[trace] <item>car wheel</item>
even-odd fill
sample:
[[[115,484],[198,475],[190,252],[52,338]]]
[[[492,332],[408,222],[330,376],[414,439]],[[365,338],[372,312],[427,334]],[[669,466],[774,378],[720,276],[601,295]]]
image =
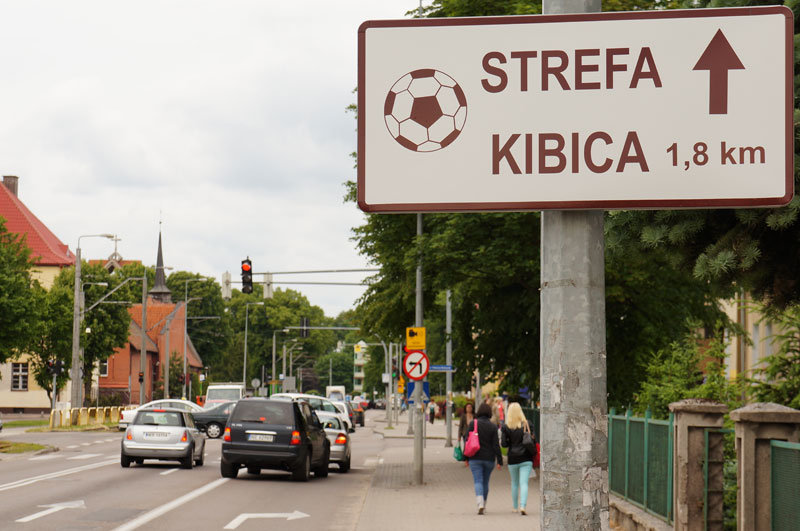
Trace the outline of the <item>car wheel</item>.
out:
[[[365,421],[363,417],[362,418],[360,422],[360,426],[362,427],[365,427]]]
[[[142,458],[135,458],[134,461],[137,465],[143,465],[144,459]]]
[[[125,455],[126,454],[121,454],[121,467],[126,468],[130,467],[131,462],[131,458]]]
[[[199,457],[194,461],[196,467],[197,466],[203,466],[204,464],[204,448],[203,448],[200,453]]]
[[[343,460],[339,465],[339,472],[342,473],[346,473],[350,470],[351,464],[351,457],[349,454],[344,462]]]
[[[320,465],[315,469],[314,473],[315,477],[319,478],[323,478],[328,476],[329,467],[330,459],[330,447],[326,445],[325,454],[323,459]]]
[[[295,481],[308,481],[310,474],[310,465],[311,463],[310,450],[309,450],[302,464],[292,471],[292,476]]]
[[[238,466],[230,463],[226,463],[223,459],[220,463],[220,470],[222,477],[229,478],[236,478],[238,474]]]
[[[186,457],[182,458],[180,461],[181,468],[186,469],[192,469],[194,462],[194,455],[193,457],[194,448],[190,447],[187,453]]]
[[[247,469],[248,474],[255,475],[260,475],[261,471],[260,467],[252,466],[248,466]]]
[[[206,429],[206,433],[208,437],[213,439],[215,438],[219,438],[222,433],[222,428],[220,424],[213,422],[208,425]]]

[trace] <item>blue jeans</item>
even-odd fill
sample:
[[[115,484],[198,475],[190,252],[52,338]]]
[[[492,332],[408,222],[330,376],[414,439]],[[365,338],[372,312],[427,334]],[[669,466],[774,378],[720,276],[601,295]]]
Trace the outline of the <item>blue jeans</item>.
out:
[[[511,491],[513,508],[526,508],[528,493],[528,488],[529,476],[533,465],[532,461],[527,461],[517,464],[509,464],[508,466],[511,477]]]
[[[495,462],[493,461],[470,459],[469,462],[469,466],[473,476],[475,493],[478,497],[482,496],[484,501],[488,498],[489,486],[489,481]]]

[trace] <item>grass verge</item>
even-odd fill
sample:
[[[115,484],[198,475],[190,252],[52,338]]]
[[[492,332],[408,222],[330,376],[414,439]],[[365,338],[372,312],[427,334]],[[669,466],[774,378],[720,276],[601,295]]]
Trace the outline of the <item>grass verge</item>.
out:
[[[14,454],[37,451],[47,448],[47,446],[33,443],[25,443],[0,440],[0,453]]]
[[[16,420],[4,422],[4,428],[22,427],[26,427],[47,426],[49,423],[49,419],[35,419],[33,420]]]
[[[25,431],[29,433],[50,432],[72,432],[95,431],[107,431],[114,432],[118,431],[118,426],[116,422],[114,423],[94,424],[90,424],[82,426],[77,426],[57,427],[51,430],[47,424],[41,427],[35,427]]]

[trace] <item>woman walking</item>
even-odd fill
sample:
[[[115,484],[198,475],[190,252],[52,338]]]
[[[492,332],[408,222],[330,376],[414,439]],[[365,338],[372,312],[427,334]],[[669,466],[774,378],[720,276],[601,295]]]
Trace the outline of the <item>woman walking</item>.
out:
[[[489,480],[496,461],[498,470],[502,467],[503,459],[498,440],[497,431],[497,426],[491,422],[490,418],[492,414],[491,406],[483,403],[478,409],[476,416],[468,430],[472,431],[477,429],[480,448],[477,453],[469,457],[469,466],[473,476],[475,492],[479,515],[484,514],[489,488]]]
[[[501,432],[502,447],[509,447],[507,455],[509,471],[511,476],[511,488],[513,512],[519,511],[522,515],[526,515],[526,507],[528,492],[528,481],[533,465],[535,451],[535,439],[531,427],[518,403],[514,402],[509,405],[507,418]],[[534,446],[533,450],[522,443],[526,433],[529,434]]]
[[[468,402],[465,406],[463,412],[460,417],[458,432],[459,442],[463,448],[466,442],[467,436],[475,418],[474,411],[474,403]],[[464,460],[464,467],[469,467],[468,458]]]

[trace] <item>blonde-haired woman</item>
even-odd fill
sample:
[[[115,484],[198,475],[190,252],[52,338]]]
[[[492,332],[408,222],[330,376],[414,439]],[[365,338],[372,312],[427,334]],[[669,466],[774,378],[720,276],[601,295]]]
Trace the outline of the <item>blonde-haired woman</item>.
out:
[[[501,430],[501,442],[503,447],[508,447],[507,460],[509,470],[511,477],[511,485],[513,512],[519,511],[522,515],[526,515],[526,508],[528,492],[528,481],[533,465],[535,451],[535,438],[530,424],[525,417],[520,405],[515,402],[509,405],[505,423]],[[533,451],[523,445],[523,439],[525,432],[529,433],[534,443]]]

